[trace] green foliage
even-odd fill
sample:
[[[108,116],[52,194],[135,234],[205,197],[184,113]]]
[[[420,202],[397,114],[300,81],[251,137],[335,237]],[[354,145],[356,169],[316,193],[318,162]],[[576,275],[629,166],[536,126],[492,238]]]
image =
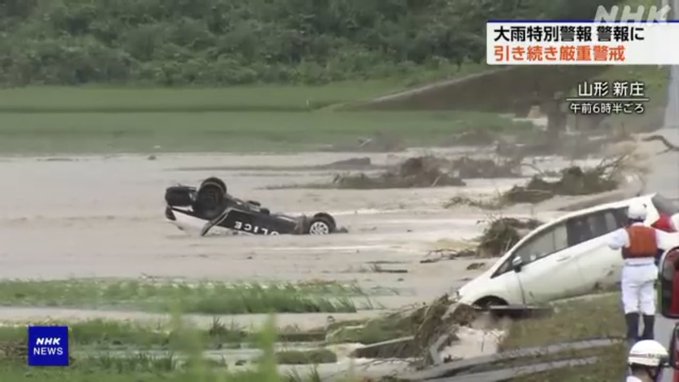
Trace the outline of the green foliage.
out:
[[[7,85],[46,84],[122,83],[176,85],[201,84],[206,85],[243,84],[257,82],[288,82],[316,84],[347,79],[396,76],[433,68],[443,68],[468,62],[483,62],[485,54],[485,23],[488,18],[593,17],[597,6],[586,0],[573,1],[463,0],[197,0],[4,0],[0,5],[0,83]],[[607,0],[603,3],[614,3],[619,0]]]
[[[119,307],[149,311],[168,312],[178,309],[188,313],[229,314],[283,312],[288,313],[323,312],[354,312],[359,308],[370,308],[371,302],[358,287],[333,284],[308,285],[286,284],[228,284],[220,282],[191,283],[153,283],[130,280],[90,280],[20,281],[0,280],[0,294],[3,298],[3,304],[30,305],[37,305],[57,307]],[[355,299],[366,300],[365,304],[355,303]]]

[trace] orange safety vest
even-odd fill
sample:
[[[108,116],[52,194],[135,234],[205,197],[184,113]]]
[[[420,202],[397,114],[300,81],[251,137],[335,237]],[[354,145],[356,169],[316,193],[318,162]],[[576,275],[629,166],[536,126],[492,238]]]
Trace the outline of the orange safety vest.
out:
[[[629,238],[629,246],[622,249],[623,258],[637,258],[656,257],[658,250],[655,230],[656,229],[644,226],[630,226],[626,228]]]

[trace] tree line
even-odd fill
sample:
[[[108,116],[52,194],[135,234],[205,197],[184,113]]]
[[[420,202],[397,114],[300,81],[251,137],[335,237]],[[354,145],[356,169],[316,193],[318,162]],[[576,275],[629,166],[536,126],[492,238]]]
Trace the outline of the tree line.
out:
[[[485,23],[487,19],[593,18],[598,4],[616,3],[620,0],[593,1],[589,0],[203,0],[0,0],[0,83],[5,86],[19,86],[32,84],[73,85],[90,83],[156,85],[218,85],[259,83],[324,83],[334,81],[398,76],[429,68],[485,61]]]

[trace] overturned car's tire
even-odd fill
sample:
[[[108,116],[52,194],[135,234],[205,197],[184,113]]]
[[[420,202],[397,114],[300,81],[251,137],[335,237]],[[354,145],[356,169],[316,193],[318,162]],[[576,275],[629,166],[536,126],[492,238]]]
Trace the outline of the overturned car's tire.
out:
[[[197,192],[196,199],[193,209],[201,218],[209,220],[216,218],[223,212],[226,206],[226,186],[223,181],[217,178],[209,178],[202,182]]]
[[[211,186],[216,186],[220,188],[223,194],[227,194],[227,189],[226,185],[222,179],[215,177],[210,177],[201,182],[199,189],[201,189],[206,186],[210,185]]]
[[[166,203],[171,206],[182,207],[186,207],[191,206],[193,202],[192,195],[192,189],[184,186],[171,186],[166,189],[165,198]]]
[[[328,214],[324,213],[318,213],[310,220],[307,233],[311,235],[325,235],[333,233],[336,231],[336,224],[334,218]]]

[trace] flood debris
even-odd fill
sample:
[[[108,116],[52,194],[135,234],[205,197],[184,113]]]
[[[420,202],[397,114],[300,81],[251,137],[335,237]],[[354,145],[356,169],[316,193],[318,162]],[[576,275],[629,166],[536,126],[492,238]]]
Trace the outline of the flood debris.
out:
[[[517,185],[493,198],[487,199],[473,199],[469,197],[460,195],[453,197],[445,204],[446,208],[465,205],[491,210],[497,210],[512,205],[524,203],[531,204],[536,204],[552,198],[558,195],[565,196],[577,196],[598,194],[615,190],[619,187],[621,171],[631,167],[626,161],[630,157],[626,154],[613,159],[603,159],[599,165],[585,170],[579,166],[572,166],[563,169],[556,174],[541,173],[532,177],[525,185]],[[547,180],[548,175],[557,175],[557,180]]]
[[[354,189],[373,189],[396,188],[430,187],[445,186],[465,186],[466,184],[460,177],[444,170],[441,165],[441,160],[435,157],[427,156],[417,157],[409,158],[402,163],[394,170],[389,170],[375,176],[371,176],[364,173],[355,174],[337,175],[332,182],[332,186],[337,188]]]
[[[455,159],[449,159],[430,155],[408,158],[396,166],[382,166],[372,165],[369,158],[351,158],[345,161],[340,161],[306,169],[344,169],[349,170],[358,169],[362,166],[364,170],[371,170],[371,173],[361,172],[348,172],[336,174],[330,184],[318,184],[269,186],[265,189],[306,188],[374,189],[429,187],[458,186],[466,186],[464,178],[511,178],[521,176],[521,165],[519,161],[511,160],[477,159],[466,156]],[[376,174],[374,170],[383,170]]]
[[[458,259],[463,258],[489,258],[501,256],[509,249],[532,230],[544,223],[540,221],[532,218],[524,219],[509,217],[499,217],[490,219],[487,226],[480,237],[476,240],[478,244],[475,248],[453,249],[441,248],[429,251],[420,262],[422,264],[436,263],[441,261]],[[483,263],[473,263],[467,269],[478,269],[486,265]]]
[[[506,351],[490,355],[457,360],[439,365],[429,367],[424,369],[400,376],[397,381],[420,381],[447,380],[442,378],[458,375],[464,372],[472,371],[475,369],[493,367],[499,364],[522,359],[533,361],[542,357],[547,357],[562,354],[572,354],[573,352],[607,347],[615,345],[619,340],[605,338],[571,342]],[[487,379],[475,379],[479,381]],[[470,376],[476,374],[467,374]]]
[[[371,358],[415,358],[422,359],[424,365],[431,364],[435,361],[431,359],[431,347],[436,344],[444,346],[457,339],[455,333],[459,326],[469,326],[478,316],[481,312],[465,304],[457,304],[445,295],[428,304],[388,314],[379,318],[363,322],[335,324],[329,328],[325,343],[360,343],[369,347],[365,350],[355,351],[356,356],[363,357],[369,354]],[[440,337],[447,335],[448,340],[441,344]]]
[[[513,141],[499,139],[495,141],[495,153],[501,156],[511,158],[520,158],[542,156],[560,156],[572,159],[577,159],[584,158],[590,155],[599,154],[606,145],[616,143],[621,141],[620,136],[593,136],[590,134],[574,134],[562,135],[557,139],[549,133],[543,132],[533,131],[526,135],[518,137]]]
[[[406,336],[408,337],[403,337],[376,343],[355,349],[350,353],[350,357],[357,358],[370,358],[374,359],[379,358],[384,358],[385,355],[391,354],[393,358],[401,358],[399,357],[407,358],[414,353],[412,348],[414,345],[414,336]]]
[[[520,240],[524,236],[543,223],[535,219],[522,219],[507,217],[500,217],[492,220],[490,222],[479,239],[479,245],[477,249],[477,256],[482,257],[495,257],[500,256]]]
[[[575,358],[565,360],[544,362],[540,363],[511,367],[495,370],[444,378],[427,380],[431,382],[495,382],[508,381],[520,377],[563,368],[591,365],[599,361],[599,357],[594,356],[592,357]]]
[[[415,332],[414,342],[417,353],[421,358],[421,365],[424,366],[435,364],[440,360],[431,357],[433,352],[448,344],[458,338],[453,336],[445,343],[441,343],[440,338],[445,335],[454,335],[460,326],[468,326],[479,317],[480,311],[468,305],[456,303],[454,300],[450,299],[448,295],[444,295],[428,305],[419,309],[412,314],[411,317],[418,317],[417,321],[420,322]]]
[[[474,257],[477,255],[477,250],[469,248],[463,249],[447,249],[443,248],[429,251],[423,260],[419,260],[421,264],[436,263],[440,261],[449,260],[454,260],[459,258],[463,258]]]
[[[450,208],[462,205],[466,205],[472,207],[479,208],[487,210],[498,210],[504,207],[501,197],[490,198],[484,199],[476,199],[463,195],[456,195],[444,204],[444,208]]]
[[[514,159],[497,160],[489,159],[476,159],[465,156],[452,161],[451,165],[462,179],[485,178],[512,178],[521,176],[521,167],[520,160]]]
[[[323,165],[314,166],[315,168],[324,169],[332,169],[353,168],[368,167],[372,166],[372,160],[368,157],[356,157],[343,160],[340,160]]]
[[[406,146],[405,142],[400,138],[392,134],[387,133],[383,131],[377,131],[372,137],[358,137],[355,142],[331,144],[321,147],[321,151],[332,152],[399,152],[405,150]]]
[[[538,203],[551,198],[557,195],[570,195],[568,196],[594,194],[614,190],[618,185],[617,179],[615,179],[616,173],[611,171],[617,169],[617,162],[602,162],[602,164],[591,169],[584,170],[578,166],[574,166],[563,169],[560,174],[560,178],[556,181],[546,181],[539,175],[534,176],[526,185],[513,187],[502,195],[503,201],[507,204],[529,203],[533,204]]]
[[[327,170],[346,170],[353,169],[366,170],[370,169],[375,170],[389,167],[385,165],[374,165],[369,157],[353,157],[346,159],[318,165],[302,165],[282,166],[268,165],[264,166],[260,165],[230,165],[208,166],[202,166],[180,167],[168,169],[170,171],[304,171]]]
[[[483,269],[486,265],[485,263],[479,262],[475,262],[470,264],[466,267],[466,270],[476,270]]]
[[[408,273],[408,270],[403,268],[392,269],[383,267],[382,265],[376,264],[371,264],[370,267],[370,271],[374,273],[386,273],[401,274]]]
[[[647,142],[652,141],[659,141],[667,148],[663,151],[659,153],[661,154],[666,153],[672,151],[679,151],[679,146],[677,146],[669,142],[664,136],[660,135],[652,135],[642,139],[642,140]]]

